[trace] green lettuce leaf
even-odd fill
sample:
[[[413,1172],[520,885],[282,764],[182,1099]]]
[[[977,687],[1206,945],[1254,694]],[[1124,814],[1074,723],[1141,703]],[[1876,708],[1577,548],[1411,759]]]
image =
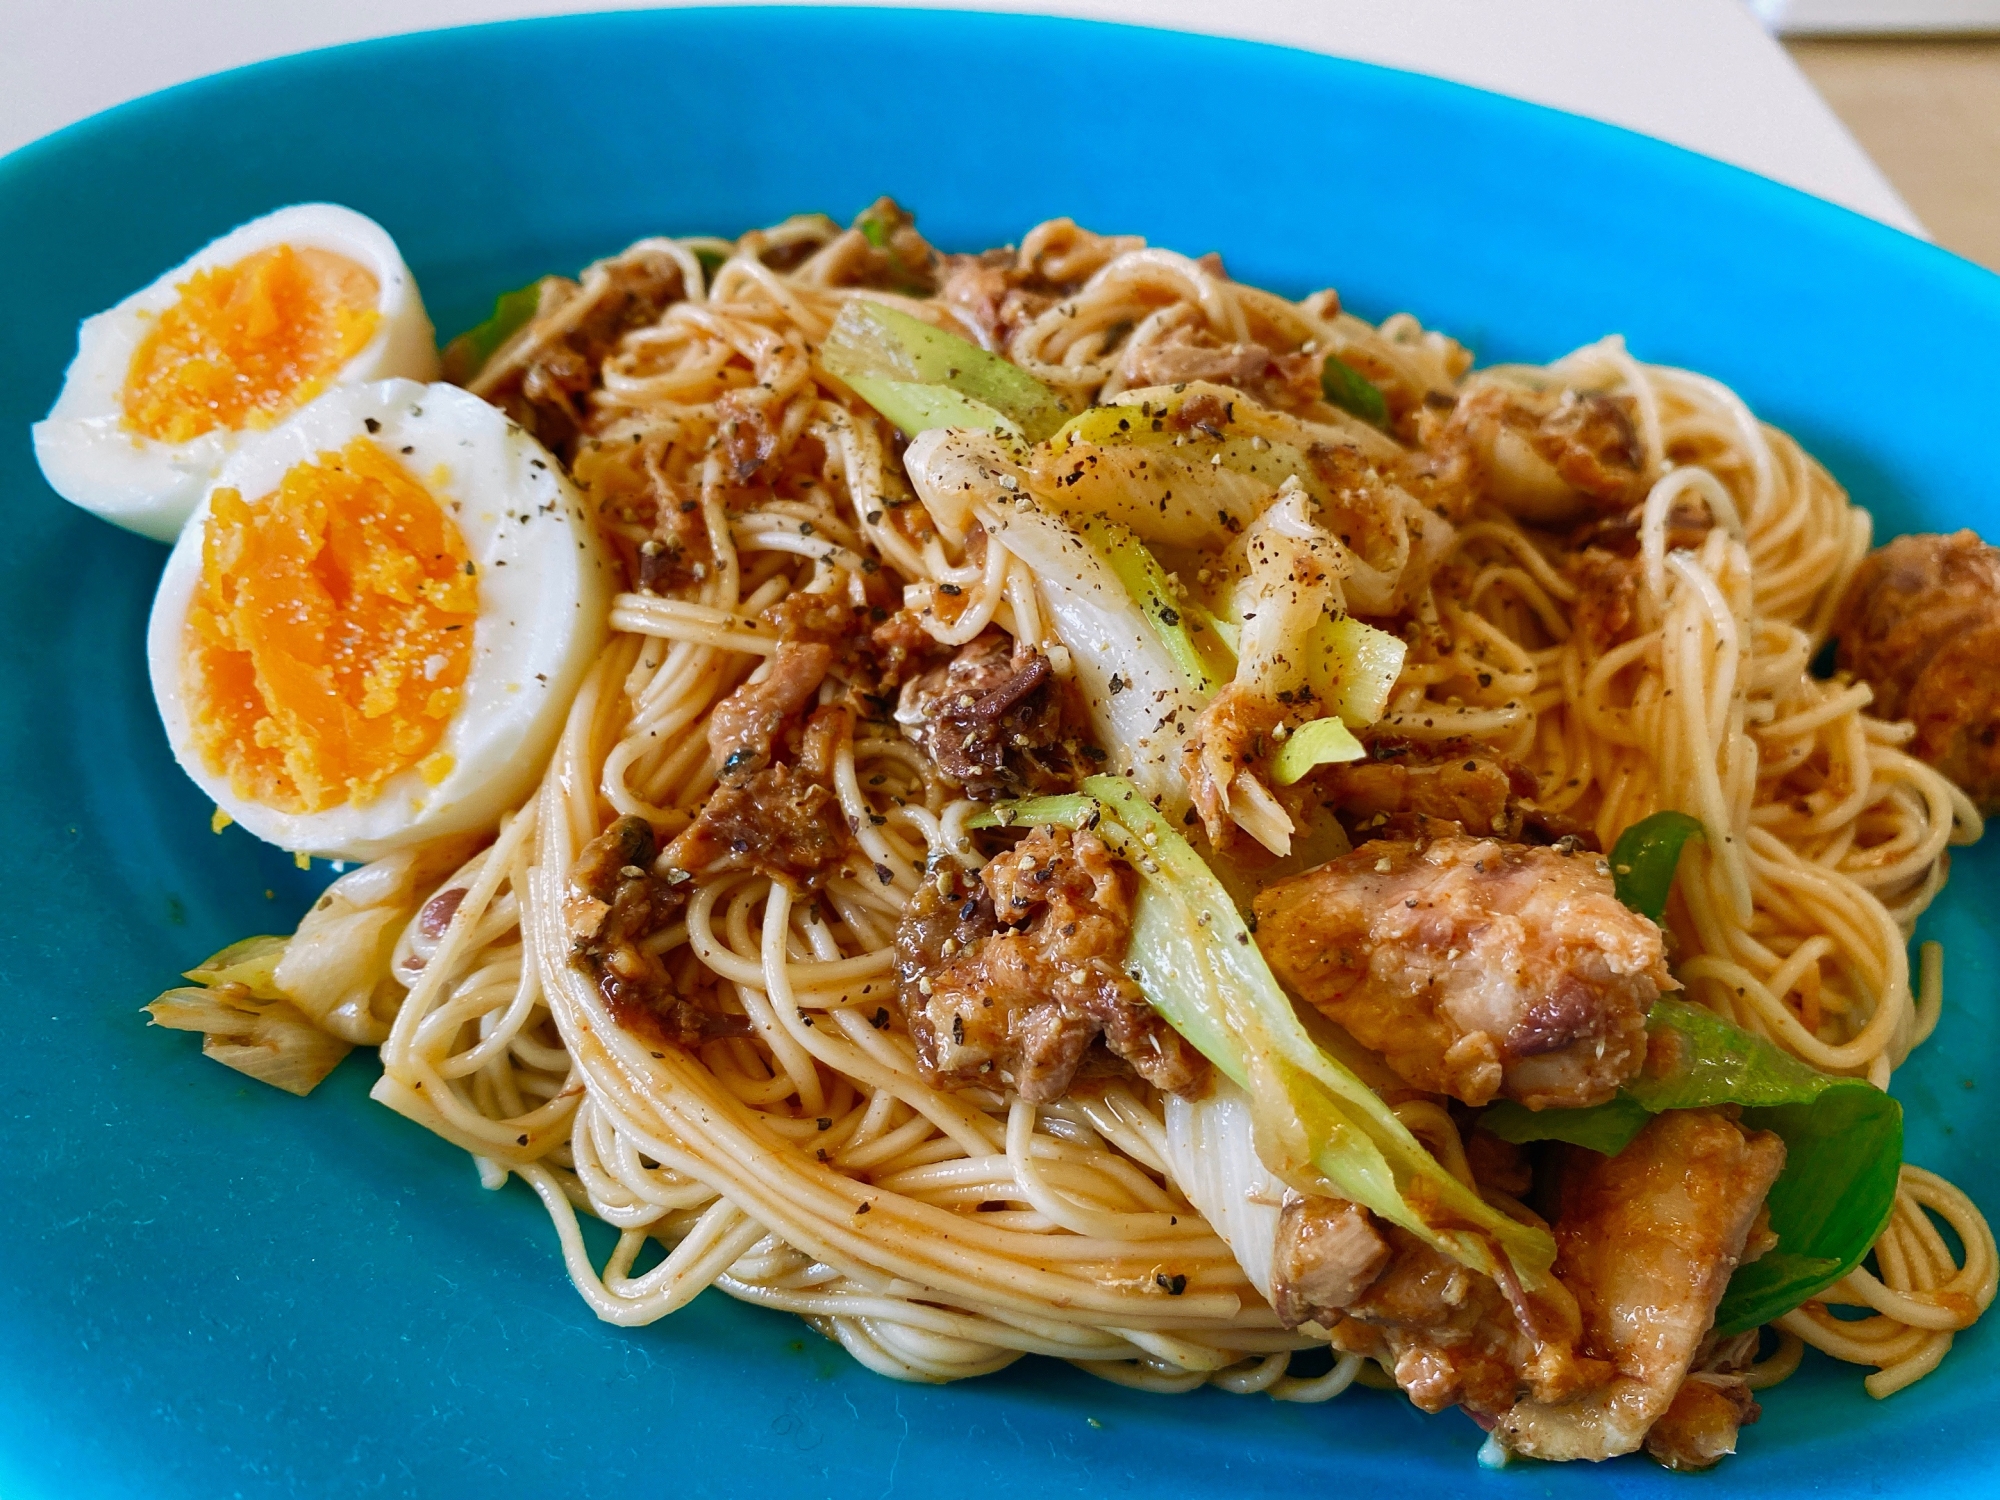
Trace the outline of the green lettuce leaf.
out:
[[[1648,1016],[1650,1039],[1646,1068],[1612,1101],[1589,1109],[1532,1111],[1511,1102],[1496,1104],[1481,1116],[1481,1127],[1507,1141],[1563,1140],[1614,1156],[1654,1114],[1672,1109],[1741,1105],[1745,1127],[1775,1131],[1787,1145],[1786,1165],[1767,1198],[1770,1227],[1779,1239],[1776,1248],[1737,1270],[1717,1313],[1716,1330],[1726,1335],[1767,1323],[1837,1281],[1860,1263],[1889,1220],[1901,1164],[1902,1115],[1899,1103],[1864,1080],[1824,1075],[1771,1044],[1692,1004],[1662,998]]]
[[[535,316],[540,306],[542,282],[538,279],[527,285],[502,294],[496,299],[493,312],[487,319],[453,339],[443,351],[442,360],[446,379],[462,384],[474,378],[502,345]]]
[[[1690,815],[1676,811],[1660,811],[1624,829],[1615,845],[1611,857],[1615,892],[1622,904],[1660,924],[1683,848],[1690,838],[1702,836],[1702,823]]]
[[[1322,366],[1321,379],[1322,393],[1328,402],[1378,427],[1386,425],[1388,418],[1387,400],[1378,386],[1336,356],[1329,355]]]

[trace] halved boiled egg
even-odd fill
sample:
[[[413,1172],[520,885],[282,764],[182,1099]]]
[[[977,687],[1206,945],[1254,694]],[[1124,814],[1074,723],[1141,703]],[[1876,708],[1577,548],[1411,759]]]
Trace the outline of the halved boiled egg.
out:
[[[605,639],[616,565],[599,541],[582,500],[551,455],[494,407],[455,387],[394,380],[334,390],[236,454],[190,520],[166,565],[150,620],[148,650],[155,694],[175,757],[224,813],[257,836],[296,852],[363,860],[450,833],[489,826],[529,795],[558,737],[570,703]]]
[[[390,236],[366,216],[332,204],[303,204],[277,211],[226,234],[146,288],[81,325],[78,350],[50,416],[33,428],[36,455],[49,484],[67,500],[129,529],[170,543],[244,437],[275,425],[331,387],[393,377],[434,380],[439,369],[433,332],[412,276]]]

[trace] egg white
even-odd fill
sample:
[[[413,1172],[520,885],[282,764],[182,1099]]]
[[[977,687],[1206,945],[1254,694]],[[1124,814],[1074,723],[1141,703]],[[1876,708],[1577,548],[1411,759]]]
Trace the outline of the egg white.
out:
[[[285,244],[337,253],[372,272],[380,286],[375,337],[333,376],[329,389],[391,377],[433,381],[439,371],[434,332],[413,278],[389,234],[373,221],[351,209],[331,204],[302,204],[278,210],[226,234],[139,292],[81,324],[77,352],[49,417],[32,428],[36,455],[48,483],[65,499],[130,530],[171,543],[233,452],[258,432],[216,429],[184,443],[167,443],[132,432],[123,425],[122,395],[134,355],[160,314],[175,304],[181,287],[198,271],[235,264],[253,253]]]
[[[217,481],[251,501],[273,492],[289,469],[368,435],[431,492],[458,525],[477,570],[478,598],[470,672],[437,749],[453,758],[452,769],[433,787],[413,767],[387,780],[372,800],[304,814],[285,813],[244,798],[205,765],[193,742],[186,683],[185,620],[199,581],[210,498],[206,494],[167,561],[147,633],[155,698],[176,759],[220,809],[255,835],[291,851],[359,861],[448,834],[491,826],[532,791],[561,731],[571,700],[605,639],[618,565],[601,545],[583,501],[554,458],[501,412],[455,386],[392,380],[332,391],[238,451]]]

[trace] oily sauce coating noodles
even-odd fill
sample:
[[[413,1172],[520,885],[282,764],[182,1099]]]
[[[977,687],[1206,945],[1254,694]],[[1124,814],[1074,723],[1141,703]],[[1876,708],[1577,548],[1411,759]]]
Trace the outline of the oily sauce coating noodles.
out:
[[[557,444],[629,569],[608,645],[579,695],[538,794],[437,890],[460,892],[441,932],[412,920],[393,971],[410,986],[385,1043],[376,1097],[473,1152],[492,1186],[517,1173],[547,1205],[576,1285],[599,1316],[626,1325],[665,1317],[706,1287],[800,1315],[882,1374],[941,1382],[1049,1353],[1126,1384],[1327,1399],[1355,1378],[1360,1354],[1311,1379],[1287,1373],[1291,1354],[1316,1342],[1286,1328],[1167,1172],[1162,1093],[1128,1069],[1107,1070],[1040,1104],[988,1084],[929,1085],[896,1001],[895,929],[919,891],[952,862],[973,874],[1001,847],[966,827],[978,805],[945,779],[891,717],[895,693],[829,666],[847,647],[823,642],[808,661],[772,607],[809,593],[844,602],[859,632],[912,653],[882,674],[914,678],[992,630],[1066,679],[1085,670],[1058,643],[1032,569],[985,527],[947,538],[913,497],[894,430],[815,362],[846,298],[884,300],[1003,353],[1079,407],[1161,381],[1222,380],[1304,420],[1338,422],[1314,374],[1330,353],[1382,392],[1380,450],[1425,514],[1359,561],[1349,583],[1398,616],[1411,649],[1379,732],[1416,744],[1470,742],[1535,774],[1540,810],[1611,844],[1623,827],[1662,807],[1700,817],[1668,917],[1677,974],[1695,999],[1815,1065],[1883,1083],[1939,1018],[1936,960],[1913,987],[1905,943],[1946,876],[1946,845],[1978,836],[1979,814],[1948,782],[1905,752],[1909,728],[1867,716],[1868,689],[1809,675],[1843,586],[1869,545],[1869,520],[1810,458],[1711,379],[1637,363],[1614,338],[1544,368],[1468,372],[1466,351],[1403,314],[1371,327],[1323,291],[1296,303],[1228,279],[1221,265],[1050,221],[1010,253],[938,258],[890,208],[851,230],[810,216],[732,241],[650,239],[542,293],[540,312],[471,383]],[[642,818],[665,844],[696,826],[719,784],[712,736],[759,776],[770,728],[713,722],[718,703],[780,659],[816,672],[787,712],[828,704],[815,782],[846,827],[840,852],[803,872],[774,858],[714,864],[630,934],[636,965],[716,1024],[678,1016],[677,1044],[615,1015],[563,916],[578,855],[620,817]],[[1994,1241],[1962,1193],[1909,1166],[1877,1258],[1820,1299],[1874,1310],[1856,1323],[1811,1304],[1781,1320],[1785,1335],[1870,1366],[1877,1395],[1926,1373],[1994,1294]],[[608,1264],[593,1264],[576,1225],[581,1210],[620,1230]],[[1441,1152],[1463,1161],[1449,1115],[1434,1109]],[[634,1269],[649,1239],[669,1250],[650,1270]],[[1932,1215],[1966,1247],[1955,1260]]]

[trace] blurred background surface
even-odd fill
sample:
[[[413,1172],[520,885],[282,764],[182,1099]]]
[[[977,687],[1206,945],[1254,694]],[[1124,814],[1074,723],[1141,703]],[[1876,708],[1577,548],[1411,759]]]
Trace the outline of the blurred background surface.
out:
[[[1085,16],[1277,42],[1434,74],[1637,129],[1826,197],[2000,269],[2000,0],[996,0],[931,0],[939,6]],[[642,0],[47,0],[0,1],[0,153],[132,97],[212,72],[295,51],[435,27],[565,12],[622,8]]]
[[[1793,58],[1939,244],[2000,271],[2000,36],[1959,36],[1918,39],[1878,34],[1855,37],[1794,36],[1786,43]]]

